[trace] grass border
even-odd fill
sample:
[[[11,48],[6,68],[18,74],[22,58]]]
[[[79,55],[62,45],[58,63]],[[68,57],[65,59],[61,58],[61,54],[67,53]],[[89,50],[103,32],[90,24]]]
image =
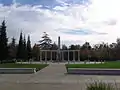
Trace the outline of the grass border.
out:
[[[41,70],[49,65],[50,64],[17,64],[13,63],[9,63],[7,64],[0,64],[0,68],[36,68],[36,72],[40,70]]]
[[[103,69],[120,69],[120,61],[115,61],[117,62],[108,62],[97,64],[65,64],[66,68],[66,69],[71,68],[96,68],[100,69],[98,68]]]

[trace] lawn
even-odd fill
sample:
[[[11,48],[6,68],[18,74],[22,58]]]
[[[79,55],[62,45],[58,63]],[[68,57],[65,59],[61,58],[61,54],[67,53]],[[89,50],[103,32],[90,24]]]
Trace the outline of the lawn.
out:
[[[98,64],[66,64],[66,68],[107,68],[116,69],[120,69],[120,61],[115,61],[113,62],[107,62],[100,64],[102,63]]]
[[[0,68],[37,68],[35,69],[40,70],[45,67],[49,65],[47,64],[0,64]]]

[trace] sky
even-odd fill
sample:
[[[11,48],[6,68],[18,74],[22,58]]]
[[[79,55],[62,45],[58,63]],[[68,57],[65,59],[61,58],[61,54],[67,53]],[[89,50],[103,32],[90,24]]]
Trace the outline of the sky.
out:
[[[8,38],[10,39],[14,36],[18,41],[21,30],[27,37],[28,33],[31,37],[32,45],[40,40],[42,35],[43,35],[43,32],[47,32],[52,40],[57,43],[58,36],[62,37],[61,38],[61,43],[64,44],[68,45],[73,44],[80,44],[80,45],[86,42],[86,41],[91,43],[92,45],[103,42],[109,43],[116,42],[116,39],[120,37],[120,10],[119,12],[120,4],[120,0],[0,0],[0,22],[5,19],[6,21]]]

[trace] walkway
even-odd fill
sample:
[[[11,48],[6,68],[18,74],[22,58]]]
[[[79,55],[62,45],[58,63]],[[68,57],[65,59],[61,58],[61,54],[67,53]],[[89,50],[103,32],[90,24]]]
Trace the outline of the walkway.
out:
[[[66,74],[66,70],[64,64],[60,64],[55,63],[51,64],[49,66],[34,74],[16,75],[18,74],[11,75],[7,75],[1,74],[0,77],[0,89],[3,90],[11,90],[9,89],[14,90],[85,90],[85,82],[88,82],[88,79],[99,80],[106,80],[108,81],[119,80],[117,81],[119,84],[120,80],[120,76],[96,76],[88,75],[90,76],[78,75],[68,75]]]

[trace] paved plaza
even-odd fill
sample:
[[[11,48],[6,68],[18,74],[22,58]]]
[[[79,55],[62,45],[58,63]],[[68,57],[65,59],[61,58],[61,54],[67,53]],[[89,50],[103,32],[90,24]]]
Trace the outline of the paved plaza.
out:
[[[49,66],[34,74],[0,74],[0,89],[3,90],[85,90],[85,84],[91,82],[91,80],[101,80],[109,82],[114,82],[115,80],[118,84],[119,87],[120,80],[120,76],[104,76],[88,75],[70,75],[66,74],[66,69],[64,64],[58,63],[60,64],[56,63],[51,63]]]

